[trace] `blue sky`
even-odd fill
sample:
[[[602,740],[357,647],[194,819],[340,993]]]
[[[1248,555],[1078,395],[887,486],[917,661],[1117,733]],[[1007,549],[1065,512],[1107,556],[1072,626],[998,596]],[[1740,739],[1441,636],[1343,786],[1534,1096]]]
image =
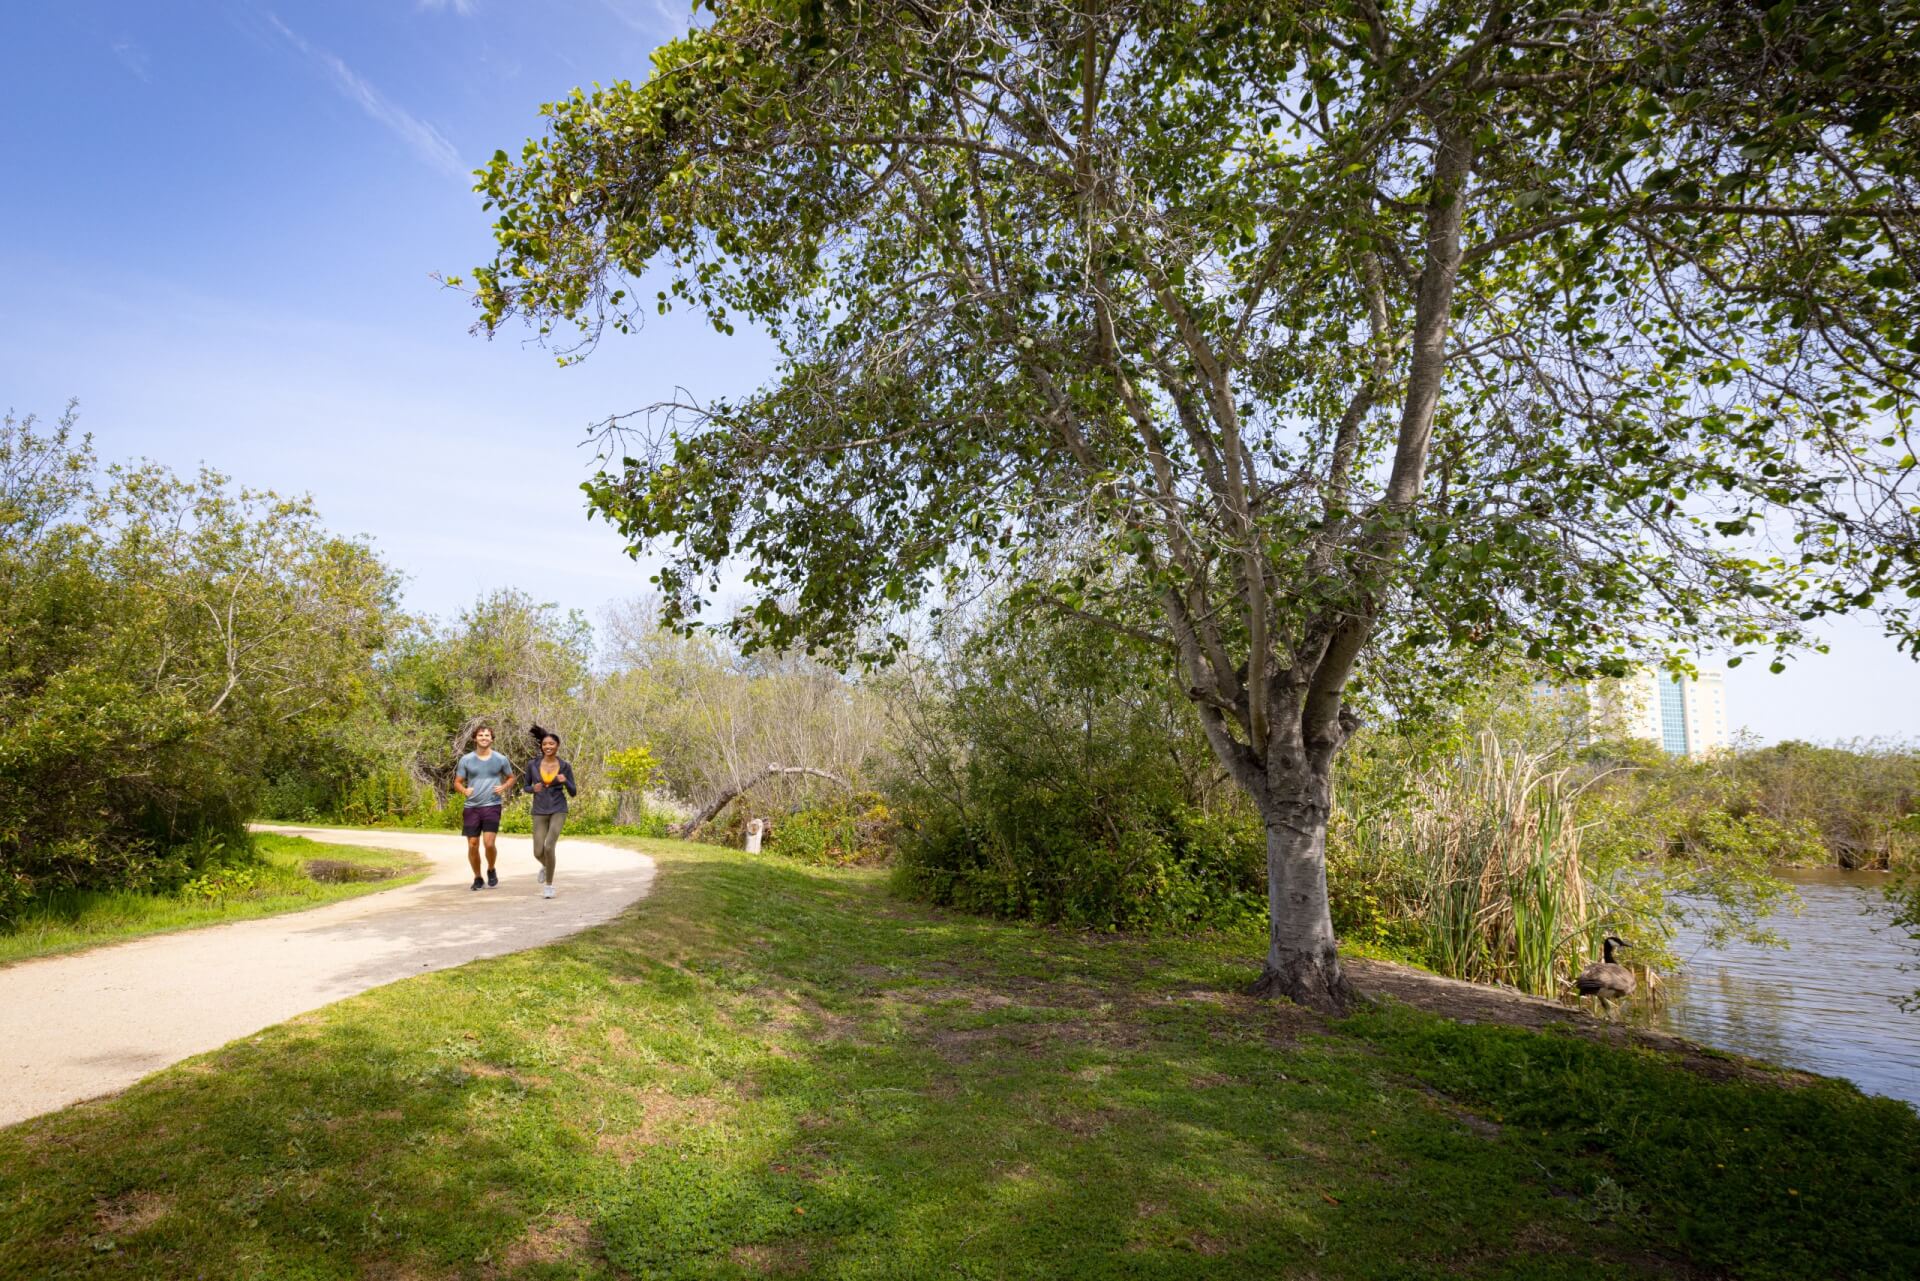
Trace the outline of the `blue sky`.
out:
[[[309,2],[67,0],[6,6],[0,33],[0,406],[52,416],[73,396],[104,457],[148,456],[184,470],[204,460],[249,485],[312,493],[334,528],[366,534],[407,574],[410,605],[446,617],[498,585],[592,612],[647,585],[611,530],[587,520],[578,485],[590,471],[585,425],[687,388],[702,398],[743,391],[770,369],[766,344],[748,335],[723,339],[688,314],[665,318],[568,369],[517,336],[473,338],[468,303],[431,279],[485,261],[492,241],[467,173],[502,146],[511,150],[538,128],[537,107],[580,85],[644,77],[651,48],[684,28],[687,8],[674,0],[341,0]],[[1728,674],[1729,719],[1766,737],[1914,736],[1920,725],[1920,671],[1863,621],[1834,628],[1832,656],[1807,655],[1778,678],[1754,662]]]

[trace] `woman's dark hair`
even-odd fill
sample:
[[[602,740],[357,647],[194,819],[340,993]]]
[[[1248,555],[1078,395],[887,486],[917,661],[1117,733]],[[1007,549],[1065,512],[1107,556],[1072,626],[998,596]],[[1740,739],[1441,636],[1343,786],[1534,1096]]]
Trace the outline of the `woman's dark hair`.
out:
[[[534,723],[530,728],[529,732],[536,748],[540,747],[546,738],[554,738],[557,747],[561,741],[560,736]]]

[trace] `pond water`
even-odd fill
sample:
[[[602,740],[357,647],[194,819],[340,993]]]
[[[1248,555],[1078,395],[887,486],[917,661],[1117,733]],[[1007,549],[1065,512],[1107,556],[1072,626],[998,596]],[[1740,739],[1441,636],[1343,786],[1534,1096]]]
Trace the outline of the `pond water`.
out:
[[[1661,1001],[1643,1015],[1648,1022],[1701,1043],[1851,1081],[1867,1092],[1892,1096],[1920,1107],[1920,1013],[1902,1012],[1891,998],[1920,988],[1920,974],[1900,969],[1917,958],[1909,942],[1888,924],[1892,914],[1882,894],[1886,874],[1796,869],[1783,873],[1801,894],[1802,911],[1776,913],[1766,924],[1790,944],[1785,950],[1734,943],[1718,949],[1706,947],[1698,935],[1682,935],[1674,947],[1686,969],[1663,984]]]

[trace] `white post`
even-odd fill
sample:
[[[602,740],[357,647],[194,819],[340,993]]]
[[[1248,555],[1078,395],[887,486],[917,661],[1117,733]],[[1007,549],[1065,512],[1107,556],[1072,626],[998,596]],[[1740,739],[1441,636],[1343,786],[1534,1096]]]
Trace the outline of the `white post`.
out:
[[[756,854],[761,852],[764,821],[756,818],[749,821],[745,828],[746,852]]]

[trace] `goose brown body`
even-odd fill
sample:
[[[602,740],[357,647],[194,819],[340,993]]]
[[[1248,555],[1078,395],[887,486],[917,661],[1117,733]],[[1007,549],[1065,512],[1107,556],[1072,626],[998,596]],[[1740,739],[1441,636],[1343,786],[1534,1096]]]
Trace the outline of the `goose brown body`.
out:
[[[1597,996],[1603,1001],[1630,996],[1636,990],[1636,978],[1628,968],[1613,961],[1615,948],[1628,946],[1625,941],[1609,935],[1603,942],[1603,959],[1586,967],[1575,979],[1575,989],[1581,996]]]

